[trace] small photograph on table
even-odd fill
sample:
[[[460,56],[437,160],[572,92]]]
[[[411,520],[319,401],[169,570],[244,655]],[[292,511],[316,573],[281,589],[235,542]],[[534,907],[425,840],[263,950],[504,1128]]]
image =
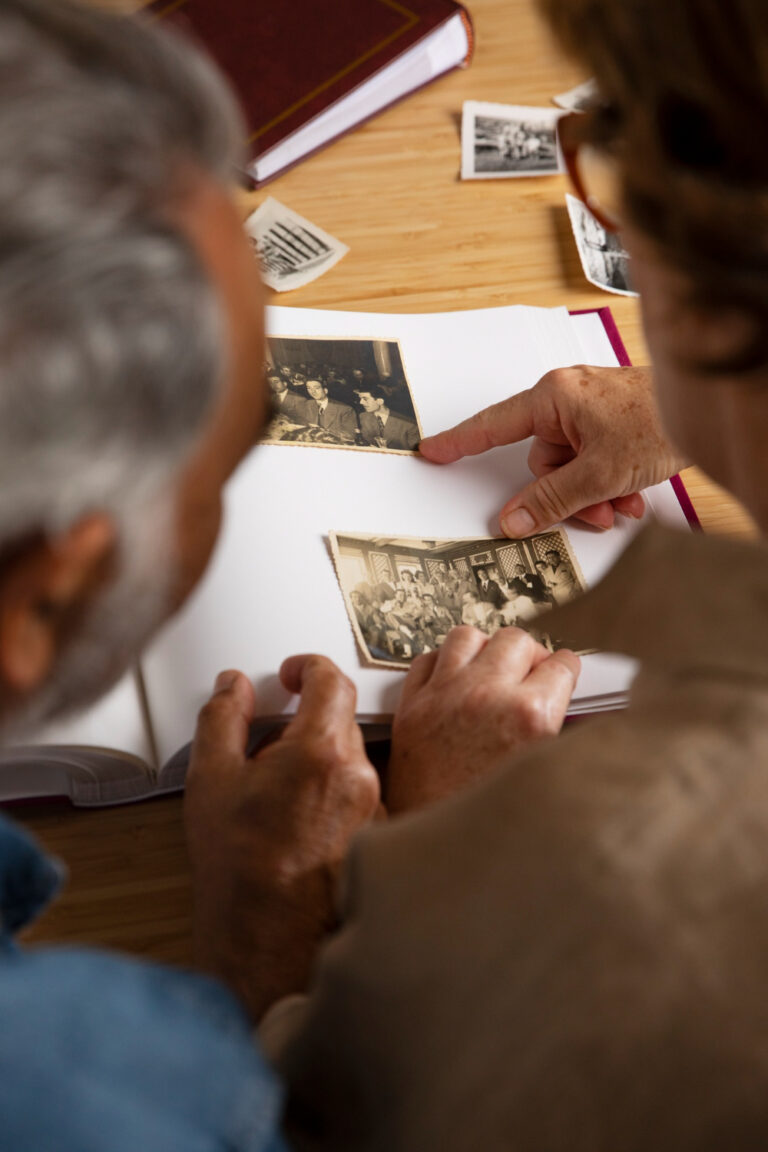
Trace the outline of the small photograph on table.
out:
[[[534,630],[537,638],[553,651],[558,645],[546,633],[546,615],[552,608],[583,592],[587,588],[565,531],[557,529],[522,540],[498,539],[473,539],[441,540],[404,537],[397,538],[330,532],[331,551],[348,615],[365,664],[406,668],[416,656],[439,648],[452,628],[461,624],[473,626],[490,636],[503,627],[513,625]]]
[[[623,247],[619,234],[607,231],[594,217],[587,206],[578,198],[570,194],[566,194],[568,212],[584,275],[590,283],[606,291],[627,296],[637,296],[630,283],[630,256]]]
[[[399,344],[396,340],[349,338],[268,337],[266,373],[274,416],[263,439],[263,443],[283,443],[413,454],[422,434]]]
[[[468,101],[463,104],[462,127],[462,179],[500,178],[554,174],[564,170],[557,140],[557,122],[563,113],[556,109],[504,105]]]
[[[347,246],[313,223],[271,197],[267,197],[246,221],[245,228],[260,262],[262,278],[267,285],[279,293],[302,287],[318,278],[338,263],[349,250]]]

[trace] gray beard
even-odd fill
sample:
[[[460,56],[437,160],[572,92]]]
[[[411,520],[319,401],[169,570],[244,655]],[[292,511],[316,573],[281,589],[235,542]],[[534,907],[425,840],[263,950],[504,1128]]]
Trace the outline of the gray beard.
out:
[[[0,720],[0,739],[4,745],[34,742],[47,736],[39,730],[55,721],[61,721],[87,708],[117,683],[168,615],[172,572],[171,541],[171,499],[164,501],[159,509],[157,498],[151,510],[144,506],[132,508],[120,521],[119,570],[111,584],[100,594],[58,657],[49,678],[36,693]]]

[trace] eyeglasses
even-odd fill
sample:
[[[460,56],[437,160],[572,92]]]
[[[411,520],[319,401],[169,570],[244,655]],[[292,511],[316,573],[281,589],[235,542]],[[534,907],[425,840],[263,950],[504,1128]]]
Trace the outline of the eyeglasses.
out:
[[[598,222],[609,232],[618,231],[622,215],[622,193],[618,159],[620,115],[615,106],[599,104],[580,112],[570,112],[558,120],[558,137],[567,172],[577,194],[590,210]]]

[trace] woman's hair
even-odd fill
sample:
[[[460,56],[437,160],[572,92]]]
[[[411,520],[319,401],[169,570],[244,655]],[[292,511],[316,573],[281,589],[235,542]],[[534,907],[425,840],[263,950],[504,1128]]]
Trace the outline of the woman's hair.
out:
[[[656,244],[662,259],[685,274],[697,303],[707,308],[737,310],[750,319],[749,337],[728,364],[709,365],[714,370],[748,371],[768,364],[768,155],[763,136],[768,119],[768,0],[583,0],[538,0],[563,47],[594,74],[602,101],[612,111],[623,182],[624,207],[628,220]]]

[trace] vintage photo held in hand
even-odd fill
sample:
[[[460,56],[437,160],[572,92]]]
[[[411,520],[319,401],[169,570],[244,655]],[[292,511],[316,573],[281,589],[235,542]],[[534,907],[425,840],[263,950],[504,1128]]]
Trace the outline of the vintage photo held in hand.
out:
[[[313,281],[340,261],[349,250],[344,244],[272,197],[268,197],[246,221],[245,229],[252,242],[260,261],[263,279],[268,286],[280,292],[301,287]]]
[[[567,193],[566,200],[570,220],[585,277],[592,284],[607,291],[626,296],[637,296],[630,284],[630,256],[623,247],[619,234],[606,231],[580,199]]]
[[[268,337],[266,375],[275,414],[262,443],[286,443],[413,454],[421,437],[421,431],[399,344],[396,340],[345,338]]]
[[[468,101],[463,104],[462,125],[462,179],[477,179],[543,175],[561,172],[563,168],[557,140],[556,126],[562,112],[555,109],[504,105]]]
[[[489,539],[432,540],[407,537],[395,538],[336,532],[329,533],[335,567],[349,618],[365,663],[378,666],[405,667],[419,654],[439,648],[450,630],[461,623],[471,625],[489,635],[510,624],[534,630],[538,639],[552,649],[557,646],[546,632],[546,613],[587,588],[564,529],[556,529],[523,540]]]

